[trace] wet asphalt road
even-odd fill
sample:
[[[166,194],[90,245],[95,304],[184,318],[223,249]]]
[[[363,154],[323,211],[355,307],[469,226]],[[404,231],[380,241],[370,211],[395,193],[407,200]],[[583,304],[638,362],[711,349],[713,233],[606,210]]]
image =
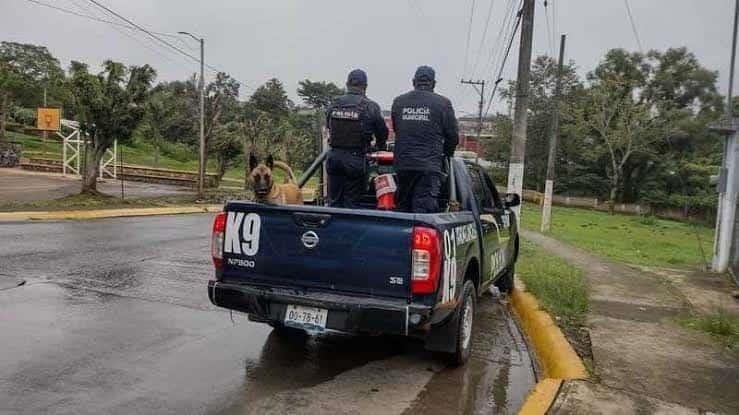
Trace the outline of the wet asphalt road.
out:
[[[515,413],[536,379],[527,348],[505,305],[497,297],[487,296],[479,300],[474,355],[465,368],[445,368],[416,342],[400,338],[327,335],[314,337],[279,335],[268,326],[250,322],[243,315],[214,308],[208,301],[205,287],[212,270],[208,254],[212,215],[183,216],[105,219],[101,220],[0,224],[0,413],[115,414],[148,413],[166,414],[216,413],[395,413],[418,414],[477,413]],[[26,285],[8,289],[20,278],[26,279]]]

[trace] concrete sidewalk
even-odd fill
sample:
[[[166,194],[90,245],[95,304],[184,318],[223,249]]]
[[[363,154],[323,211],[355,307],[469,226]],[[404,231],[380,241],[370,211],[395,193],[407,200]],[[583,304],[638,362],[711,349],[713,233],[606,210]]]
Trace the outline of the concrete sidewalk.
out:
[[[588,279],[591,305],[587,323],[591,338],[594,367],[594,381],[569,381],[564,384],[550,412],[555,413],[600,413],[604,414],[659,413],[703,413],[707,411],[731,414],[739,413],[739,394],[736,389],[739,378],[739,353],[727,349],[705,334],[683,328],[676,324],[675,319],[691,312],[721,305],[731,313],[739,312],[735,301],[719,281],[715,291],[705,283],[698,288],[690,278],[681,278],[674,276],[680,272],[657,273],[607,261],[565,244],[558,240],[531,231],[521,231],[522,236],[583,269]]]
[[[26,171],[19,168],[0,168],[0,203],[13,201],[22,202],[55,199],[79,193],[81,185],[80,179],[56,174]],[[124,185],[125,195],[131,197],[143,197],[188,194],[193,193],[192,189],[168,185],[126,181]],[[106,194],[119,195],[121,188],[121,182],[113,179],[107,179],[98,183],[98,190]]]

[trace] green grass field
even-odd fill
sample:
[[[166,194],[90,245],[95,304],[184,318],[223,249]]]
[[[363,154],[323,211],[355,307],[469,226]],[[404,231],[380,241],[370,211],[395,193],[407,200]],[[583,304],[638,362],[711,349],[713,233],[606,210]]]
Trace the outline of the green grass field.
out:
[[[713,241],[713,229],[705,226],[641,216],[617,215],[612,216],[604,212],[573,208],[553,207],[551,236],[598,255],[622,262],[640,265],[679,268],[694,268],[705,264],[710,258]],[[539,231],[541,211],[538,205],[527,203],[523,205],[522,220],[522,228]]]

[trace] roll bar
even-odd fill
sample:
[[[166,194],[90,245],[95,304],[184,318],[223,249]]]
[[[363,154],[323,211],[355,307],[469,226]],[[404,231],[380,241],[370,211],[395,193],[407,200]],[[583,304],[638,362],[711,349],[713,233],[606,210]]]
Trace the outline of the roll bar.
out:
[[[326,149],[318,156],[303,174],[299,179],[297,183],[298,187],[302,189],[304,185],[305,185],[315,172],[322,164],[326,158],[330,150]]]
[[[459,211],[459,203],[457,199],[456,187],[456,183],[454,171],[454,162],[453,157],[448,157],[444,159],[447,168],[447,172],[449,183],[449,200],[447,208],[448,211]]]

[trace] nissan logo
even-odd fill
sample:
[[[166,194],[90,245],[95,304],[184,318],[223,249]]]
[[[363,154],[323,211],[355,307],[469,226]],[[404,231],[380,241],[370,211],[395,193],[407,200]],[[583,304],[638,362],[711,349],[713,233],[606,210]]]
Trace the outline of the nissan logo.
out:
[[[306,248],[311,249],[315,248],[319,243],[319,238],[317,234],[313,231],[306,231],[301,237],[301,241]]]

